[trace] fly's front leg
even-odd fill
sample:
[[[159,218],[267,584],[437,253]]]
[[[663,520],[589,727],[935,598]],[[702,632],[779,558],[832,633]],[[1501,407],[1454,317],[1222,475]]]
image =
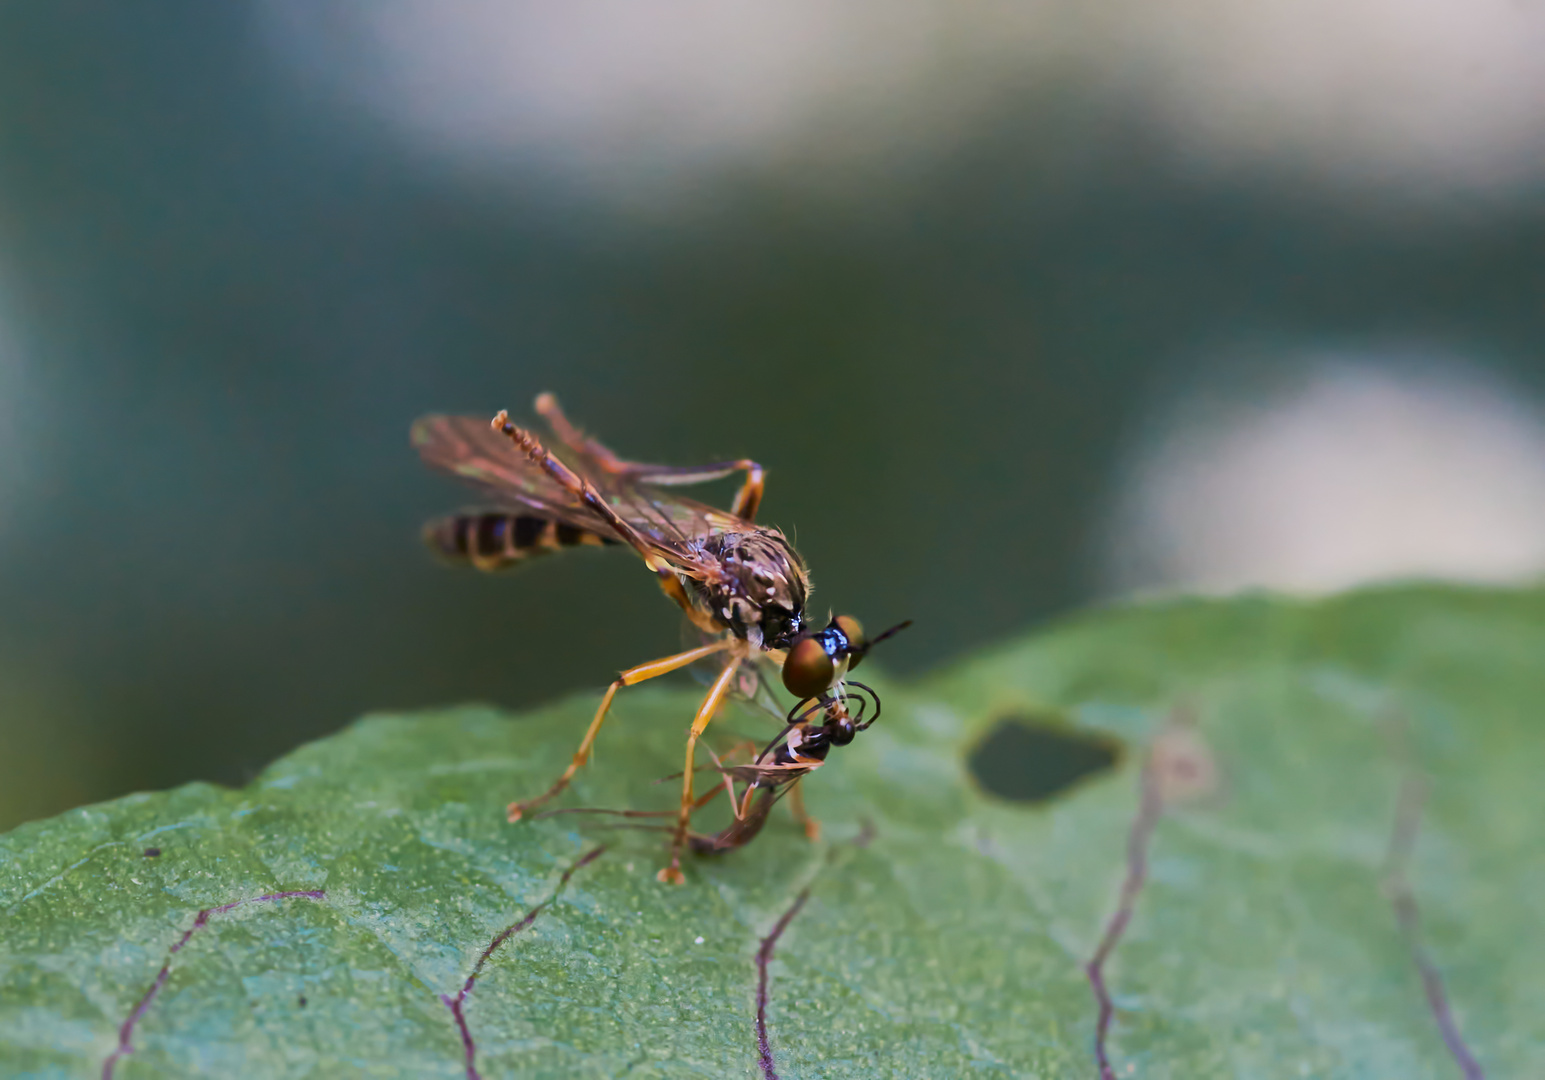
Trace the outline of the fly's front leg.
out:
[[[680,852],[687,839],[694,802],[693,784],[696,746],[699,738],[710,722],[728,694],[743,658],[736,656],[729,661],[712,684],[697,713],[690,731],[686,750],[682,797],[669,864],[656,875],[661,883],[680,884],[685,880],[680,867]]]
[[[678,670],[728,647],[731,642],[724,640],[632,668],[622,673],[607,689],[599,708],[569,766],[556,782],[543,794],[530,800],[511,802],[507,808],[508,820],[513,823],[519,821],[527,811],[553,798],[565,789],[574,775],[588,760],[595,740],[617,691],[621,688]],[[690,792],[690,776],[687,786]]]

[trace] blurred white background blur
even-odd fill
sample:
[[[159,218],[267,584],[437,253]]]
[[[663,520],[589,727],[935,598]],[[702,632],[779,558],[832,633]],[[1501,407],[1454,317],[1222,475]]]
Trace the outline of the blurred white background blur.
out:
[[[1228,376],[1197,386],[1134,447],[1112,525],[1113,582],[1120,587],[1173,586],[1224,592],[1259,584],[1299,591],[1331,591],[1374,580],[1414,576],[1484,582],[1524,581],[1545,572],[1545,422],[1538,405],[1454,359],[1367,353],[1302,357],[1285,387],[1228,396]]]
[[[575,182],[634,191],[653,174],[703,168],[764,168],[828,155],[838,168],[808,176],[814,182],[839,182],[849,168],[944,152],[987,111],[1021,109],[1027,96],[1079,85],[1142,114],[1180,160],[1213,166],[1261,159],[1335,182],[1433,192],[1453,184],[1503,188],[1532,183],[1545,173],[1545,6],[1511,0],[1134,0],[1096,6],[1072,0],[826,3],[815,0],[671,0],[642,6],[619,0],[560,5],[473,0],[426,2],[268,0],[266,33],[300,71],[436,152],[509,178],[519,165],[553,168]]]
[[[470,0],[446,4],[270,0],[268,34],[300,73],[389,125],[453,171],[471,167],[485,184],[518,184],[545,173],[630,203],[694,198],[705,189],[692,172],[795,171],[816,188],[874,184],[877,168],[907,169],[950,150],[973,118],[1078,85],[1143,118],[1178,168],[1226,169],[1247,164],[1301,173],[1385,209],[1403,197],[1425,205],[1458,188],[1485,188],[1501,199],[1545,180],[1545,6],[1502,0],[1162,0],[1094,6],[1057,0],[1023,3],[666,2],[556,5]],[[1141,423],[1113,518],[1111,586],[1330,589],[1406,574],[1493,581],[1525,578],[1545,570],[1545,435],[1537,409],[1456,356],[1434,364],[1378,353],[1327,358],[1313,341],[1278,366],[1297,373],[1291,386],[1223,405],[1204,381],[1178,385],[1195,397]]]

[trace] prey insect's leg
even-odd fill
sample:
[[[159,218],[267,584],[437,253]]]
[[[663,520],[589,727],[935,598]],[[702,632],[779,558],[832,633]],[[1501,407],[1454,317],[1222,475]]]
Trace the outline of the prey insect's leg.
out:
[[[729,661],[712,684],[698,711],[689,734],[684,767],[683,792],[669,864],[658,873],[657,877],[662,883],[680,884],[685,880],[680,867],[680,851],[687,837],[694,801],[693,786],[695,750],[698,739],[711,721],[728,693],[741,662],[740,656]]]
[[[820,834],[820,823],[808,814],[804,802],[802,792],[802,784],[800,780],[795,780],[789,793],[790,807],[795,819],[803,828],[808,839],[812,841],[818,841]]]
[[[738,818],[738,808],[736,796],[731,777],[725,770],[720,758],[715,754],[711,748],[705,747],[713,763],[714,769],[720,773],[720,781],[709,791],[712,795],[721,790],[726,791],[729,795],[731,808]],[[692,805],[693,813],[704,803],[703,797],[698,797]]]
[[[724,640],[632,668],[622,673],[607,689],[599,708],[569,766],[558,780],[543,794],[533,799],[510,803],[507,809],[508,819],[512,823],[520,820],[526,811],[549,800],[563,791],[579,768],[588,760],[596,737],[603,723],[616,692],[621,688],[678,670],[728,647],[731,642]],[[690,792],[690,777],[687,786]]]

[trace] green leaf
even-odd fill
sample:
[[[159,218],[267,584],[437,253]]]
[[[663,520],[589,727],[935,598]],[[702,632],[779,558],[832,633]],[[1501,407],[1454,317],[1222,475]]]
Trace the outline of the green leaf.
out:
[[[1491,1076],[1545,1076],[1545,940],[1538,914],[1545,887],[1544,595],[1428,587],[1367,592],[1312,605],[1267,598],[1179,602],[1094,613],[911,684],[881,680],[885,717],[804,784],[826,838],[812,845],[781,809],[755,844],[717,860],[693,860],[685,888],[657,885],[661,838],[572,815],[506,825],[504,802],[540,790],[563,765],[593,711],[594,694],[513,718],[485,708],[364,719],[335,737],[297,749],[239,792],[198,784],[78,810],[0,837],[0,1072],[7,1076],[99,1077],[133,1018],[114,1077],[466,1077],[521,1077],[758,1077],[758,949],[786,915],[767,966],[766,1038],[778,1077],[1094,1077],[1097,1003],[1085,971],[1129,884],[1132,914],[1102,969],[1115,1006],[1106,1047],[1115,1077],[1457,1077],[1467,1053]],[[567,805],[665,807],[694,694],[649,686],[626,691]],[[1118,763],[1039,803],[997,798],[970,779],[969,760],[1000,790],[1047,782],[1058,730],[1099,749],[1119,743]],[[732,712],[714,724],[718,745],[769,734],[765,720]],[[462,1005],[468,1044],[449,1006],[493,941],[543,904],[488,956]],[[600,841],[608,851],[575,870]]]

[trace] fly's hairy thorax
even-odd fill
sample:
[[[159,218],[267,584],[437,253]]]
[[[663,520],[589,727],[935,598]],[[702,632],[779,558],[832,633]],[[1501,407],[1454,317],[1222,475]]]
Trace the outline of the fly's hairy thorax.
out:
[[[716,563],[721,571],[716,580],[691,582],[687,584],[695,605],[714,621],[760,649],[785,648],[804,627],[806,606],[810,589],[808,575],[802,561],[782,533],[771,528],[753,528],[746,531],[716,535],[703,542],[702,555]]]

